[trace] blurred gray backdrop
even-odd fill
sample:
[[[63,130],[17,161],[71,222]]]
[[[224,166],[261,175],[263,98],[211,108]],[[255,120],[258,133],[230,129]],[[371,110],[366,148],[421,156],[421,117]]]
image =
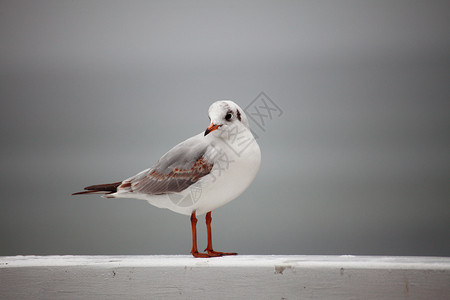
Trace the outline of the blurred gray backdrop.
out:
[[[258,135],[263,157],[260,173],[248,190],[236,200],[213,212],[214,245],[217,250],[236,251],[242,254],[349,254],[372,255],[450,255],[450,3],[446,1],[147,1],[4,1],[0,1],[0,61],[1,133],[0,255],[37,254],[188,254],[191,246],[189,217],[154,207],[143,201],[128,199],[104,199],[97,196],[74,197],[70,195],[87,185],[121,180],[150,166],[175,144],[204,130],[208,125],[207,109],[212,102],[221,99],[232,99],[245,108],[263,90],[284,112],[265,121],[265,132],[250,124]],[[206,244],[203,216],[199,223],[200,248]]]

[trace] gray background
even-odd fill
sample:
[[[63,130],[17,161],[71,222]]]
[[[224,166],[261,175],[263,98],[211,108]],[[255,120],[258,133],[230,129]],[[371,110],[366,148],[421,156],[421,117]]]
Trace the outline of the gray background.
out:
[[[284,110],[282,115],[267,122],[265,132],[258,131],[263,160],[257,179],[242,196],[212,213],[215,249],[249,254],[297,254],[450,255],[450,156],[449,152],[450,104],[450,6],[447,1],[390,1],[232,1],[225,2],[75,1],[0,1],[0,61],[1,133],[0,255],[37,254],[188,254],[190,247],[190,218],[131,199],[104,199],[97,196],[74,197],[69,195],[87,185],[121,180],[151,166],[163,153],[182,140],[204,130],[208,126],[207,109],[217,99],[232,99],[244,107],[263,91]],[[199,223],[200,249],[205,245],[203,217]]]

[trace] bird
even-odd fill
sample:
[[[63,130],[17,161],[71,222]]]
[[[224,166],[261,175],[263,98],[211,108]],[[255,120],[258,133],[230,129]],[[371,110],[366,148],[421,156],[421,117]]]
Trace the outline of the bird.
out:
[[[159,208],[164,208],[190,217],[192,236],[192,248],[190,253],[197,258],[219,257],[229,255],[238,255],[234,252],[221,252],[213,250],[211,224],[212,220],[211,211],[224,205],[236,198],[246,190],[255,178],[259,170],[261,162],[261,153],[260,148],[249,126],[249,122],[244,110],[232,100],[220,100],[211,104],[208,110],[209,124],[205,131],[191,137],[173,147],[152,166],[124,180],[112,183],[87,186],[82,192],[78,192],[71,195],[100,194],[105,198],[131,198],[144,200]],[[197,216],[206,214],[205,219],[207,231],[207,246],[203,253],[197,249]]]

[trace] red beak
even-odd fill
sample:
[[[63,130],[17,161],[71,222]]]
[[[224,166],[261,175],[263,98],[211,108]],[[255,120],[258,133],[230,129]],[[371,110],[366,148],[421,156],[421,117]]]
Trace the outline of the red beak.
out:
[[[211,132],[217,129],[221,126],[223,125],[216,125],[212,123],[211,123],[209,127],[205,130],[204,136],[205,136]]]

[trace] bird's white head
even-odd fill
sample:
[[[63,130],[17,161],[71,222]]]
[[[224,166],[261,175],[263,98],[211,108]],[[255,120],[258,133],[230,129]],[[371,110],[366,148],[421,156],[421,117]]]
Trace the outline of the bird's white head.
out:
[[[205,132],[205,136],[209,134],[209,133],[218,129],[223,130],[227,130],[235,126],[239,127],[244,126],[249,130],[249,125],[248,120],[244,111],[234,102],[230,100],[222,100],[214,102],[209,108],[208,115],[211,123]]]

